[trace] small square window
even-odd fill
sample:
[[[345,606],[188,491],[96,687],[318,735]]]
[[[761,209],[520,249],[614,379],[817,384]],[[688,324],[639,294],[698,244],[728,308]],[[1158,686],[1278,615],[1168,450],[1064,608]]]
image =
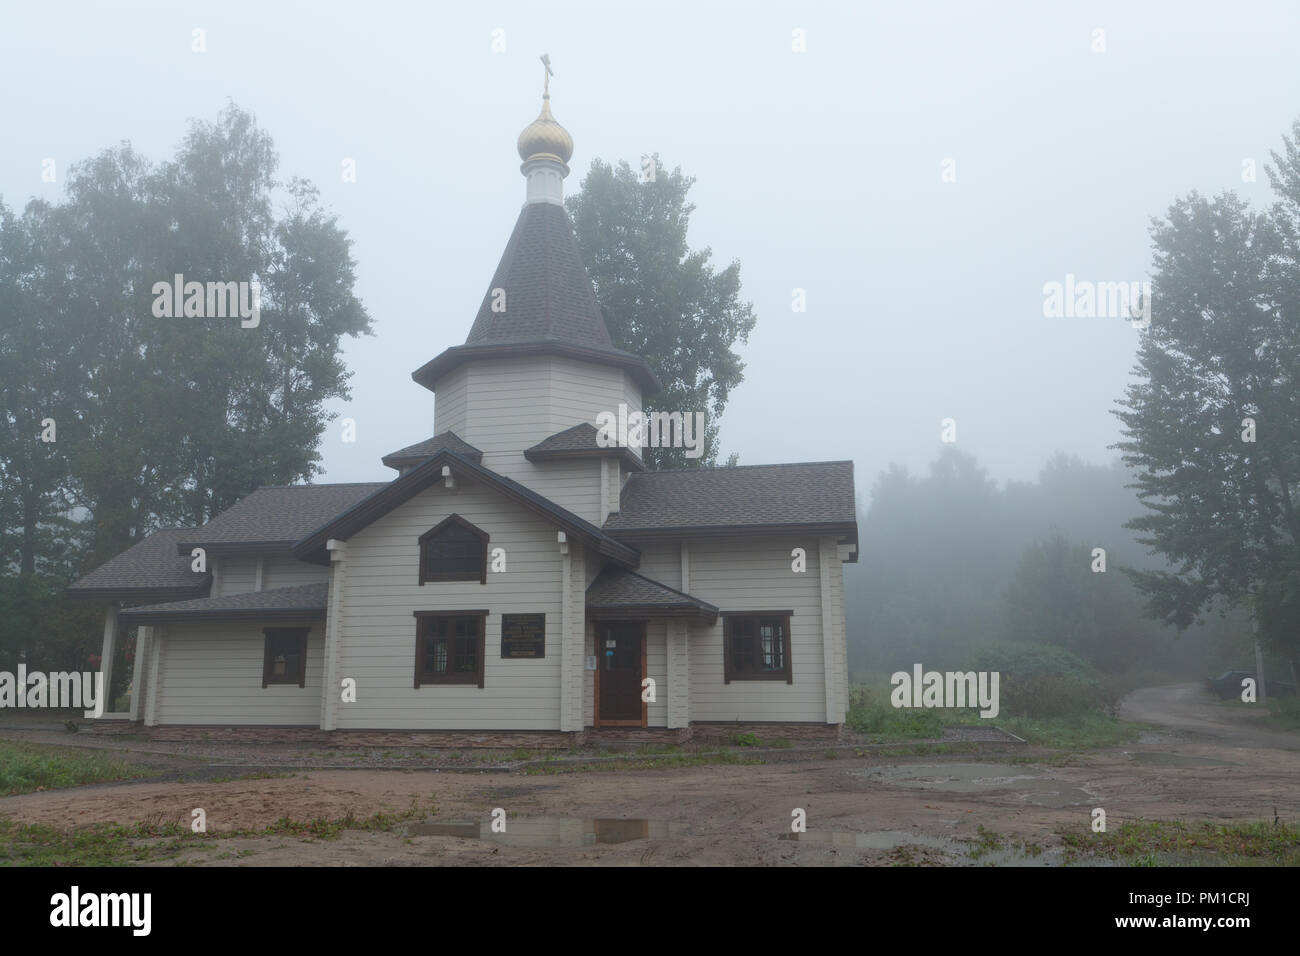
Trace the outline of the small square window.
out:
[[[264,630],[264,658],[263,687],[274,685],[295,685],[305,688],[305,675],[308,628],[273,628]]]

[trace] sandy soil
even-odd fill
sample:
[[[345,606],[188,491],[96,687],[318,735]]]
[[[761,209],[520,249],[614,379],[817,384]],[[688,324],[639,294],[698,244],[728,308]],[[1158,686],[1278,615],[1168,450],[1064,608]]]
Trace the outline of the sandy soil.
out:
[[[515,772],[458,773],[388,770],[299,770],[294,777],[206,783],[127,783],[0,798],[0,815],[26,822],[65,823],[160,821],[189,822],[192,808],[203,807],[210,832],[263,827],[284,816],[302,819],[403,811],[414,802],[434,808],[426,820],[479,825],[482,835],[422,835],[405,826],[391,832],[350,831],[333,841],[283,837],[231,838],[186,859],[198,863],[289,865],[768,864],[887,863],[897,859],[901,845],[914,861],[962,862],[961,841],[975,838],[979,826],[1050,850],[1036,862],[1052,862],[1061,829],[1087,831],[1092,807],[1105,808],[1110,828],[1134,818],[1205,820],[1300,818],[1300,750],[1294,735],[1258,728],[1236,709],[1218,707],[1192,685],[1137,692],[1125,705],[1124,716],[1167,725],[1133,745],[1088,754],[1060,766],[1051,761],[1010,762],[1007,755],[894,758],[852,756],[756,766],[723,765],[643,771],[533,775]],[[617,843],[597,843],[595,820],[646,819],[646,836]],[[792,810],[806,811],[808,834],[790,840]],[[506,834],[492,835],[488,824],[494,807],[506,810]]]

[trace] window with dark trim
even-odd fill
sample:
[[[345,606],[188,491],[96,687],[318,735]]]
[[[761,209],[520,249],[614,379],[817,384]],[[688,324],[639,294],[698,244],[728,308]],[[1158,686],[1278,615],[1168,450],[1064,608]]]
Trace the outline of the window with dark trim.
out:
[[[417,636],[414,684],[415,688],[433,684],[468,684],[484,687],[485,636],[486,610],[436,612],[416,611]]]
[[[793,684],[790,624],[792,612],[788,611],[724,612],[724,682],[756,680],[782,680]]]
[[[452,515],[419,537],[419,583],[446,581],[476,581],[486,584],[489,534],[457,515]]]
[[[264,665],[262,686],[279,685],[295,685],[305,688],[305,677],[308,628],[264,628]]]

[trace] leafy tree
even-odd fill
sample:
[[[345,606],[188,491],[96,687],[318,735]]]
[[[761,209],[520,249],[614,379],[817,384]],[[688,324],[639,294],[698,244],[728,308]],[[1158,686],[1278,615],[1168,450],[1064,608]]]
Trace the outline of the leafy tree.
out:
[[[202,523],[257,486],[308,480],[319,471],[317,445],[327,422],[323,402],[349,396],[339,348],[341,337],[369,332],[369,318],[352,292],[355,275],[346,234],[320,209],[315,188],[297,179],[282,185],[274,178],[278,161],[269,137],[247,113],[230,106],[215,123],[195,123],[174,159],[155,168],[125,149],[107,152],[70,170],[65,218],[76,230],[60,319],[71,332],[70,354],[60,365],[87,398],[70,446],[77,501],[94,514],[96,561],[112,554],[154,523]],[[188,281],[256,283],[260,288],[260,324],[245,329],[238,318],[156,317],[154,284],[180,274]],[[287,208],[277,217],[276,199],[287,199]]]
[[[585,262],[615,346],[644,357],[664,385],[664,391],[647,403],[658,411],[705,412],[706,431],[703,456],[687,459],[684,449],[644,448],[645,461],[650,468],[705,466],[716,463],[719,420],[732,389],[743,380],[743,363],[731,347],[738,341],[745,342],[756,321],[751,304],[740,300],[740,265],[734,261],[719,272],[710,263],[711,249],[691,250],[686,242],[689,217],[694,208],[685,198],[694,180],[681,174],[680,167],[668,172],[654,155],[655,177],[644,182],[625,161],[615,166],[595,160],[577,192],[566,200]]]
[[[1270,177],[1281,198],[1271,212],[1255,212],[1231,193],[1210,200],[1194,193],[1173,203],[1165,220],[1153,223],[1155,254],[1151,325],[1140,346],[1136,375],[1116,413],[1124,425],[1123,459],[1137,471],[1136,488],[1149,512],[1128,524],[1145,535],[1138,540],[1167,557],[1175,568],[1133,573],[1153,615],[1184,629],[1210,608],[1252,607],[1263,640],[1285,654],[1295,670],[1300,641],[1296,604],[1300,599],[1300,518],[1294,496],[1300,463],[1300,157],[1294,140],[1284,137],[1285,155],[1274,154]]]
[[[1124,672],[1149,654],[1152,646],[1160,637],[1156,626],[1142,616],[1138,598],[1128,578],[1111,565],[1103,572],[1093,572],[1092,546],[1072,543],[1057,531],[1046,539],[1027,546],[1005,594],[1007,636],[1013,640],[1057,645],[1089,661],[1102,670],[1112,674]]]
[[[348,397],[347,374],[339,354],[341,338],[370,332],[370,320],[355,294],[350,241],[335,219],[320,208],[317,191],[304,180],[278,181],[274,145],[249,114],[231,105],[212,123],[195,123],[172,160],[154,165],[124,144],[71,167],[60,202],[32,201],[18,217],[0,205],[0,526],[0,573],[18,575],[0,589],[0,654],[95,641],[82,610],[63,606],[57,593],[79,570],[104,562],[161,524],[200,524],[260,484],[306,481],[319,472],[318,442],[327,423],[324,402]],[[179,273],[186,282],[245,282],[260,287],[260,322],[243,328],[240,317],[160,317],[154,310],[158,282],[171,283]],[[57,442],[40,442],[41,422],[56,420]]]

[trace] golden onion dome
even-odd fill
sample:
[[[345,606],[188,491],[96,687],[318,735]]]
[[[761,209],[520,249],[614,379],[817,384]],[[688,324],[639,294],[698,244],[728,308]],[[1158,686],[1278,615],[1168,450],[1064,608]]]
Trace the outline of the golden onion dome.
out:
[[[573,140],[567,130],[554,119],[549,107],[549,95],[544,95],[542,109],[538,117],[520,133],[517,143],[518,153],[525,162],[534,159],[551,159],[566,165],[573,152]]]

